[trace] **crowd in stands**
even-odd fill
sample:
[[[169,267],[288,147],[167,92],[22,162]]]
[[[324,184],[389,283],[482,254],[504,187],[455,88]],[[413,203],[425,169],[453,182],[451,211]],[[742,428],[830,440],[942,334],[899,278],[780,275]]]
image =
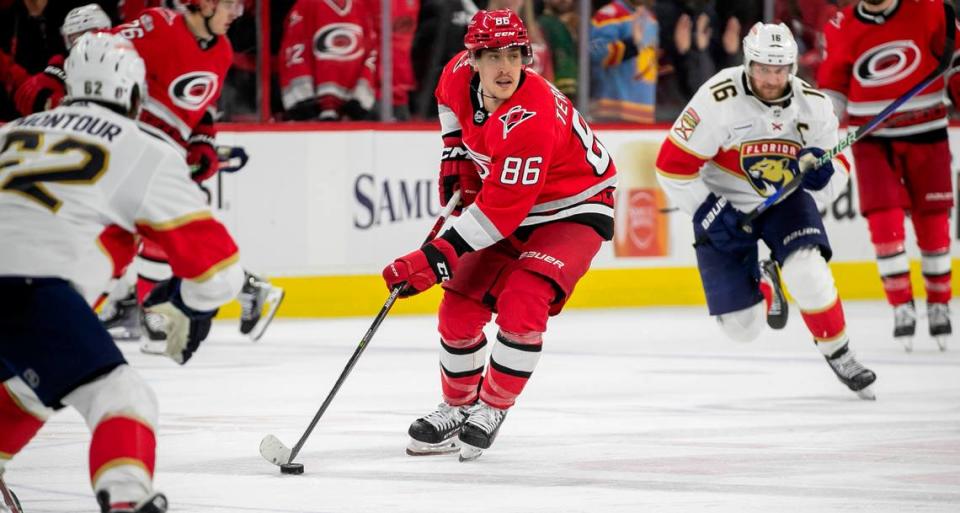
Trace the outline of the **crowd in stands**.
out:
[[[592,16],[588,25],[589,85],[579,83],[580,0],[391,0],[392,117],[397,120],[429,120],[438,116],[433,91],[443,66],[462,49],[467,23],[478,9],[512,9],[520,15],[528,28],[534,52],[533,69],[550,80],[595,121],[647,123],[672,121],[699,86],[719,69],[742,63],[741,40],[747,30],[763,17],[765,0],[589,0]],[[221,121],[375,120],[379,117],[381,0],[246,0],[245,14],[229,29],[236,56],[220,100]],[[0,121],[18,118],[17,88],[25,77],[44,72],[50,59],[66,52],[59,30],[67,11],[92,0],[0,0]],[[774,20],[788,23],[800,46],[801,77],[811,81],[822,54],[820,28],[837,10],[853,0],[775,0]],[[145,6],[177,8],[178,0],[96,0],[115,23],[132,20]],[[262,113],[260,96],[264,91],[259,64],[270,62],[270,113]],[[261,28],[269,31],[270,61],[260,59]],[[589,87],[589,106],[578,103],[580,91]]]

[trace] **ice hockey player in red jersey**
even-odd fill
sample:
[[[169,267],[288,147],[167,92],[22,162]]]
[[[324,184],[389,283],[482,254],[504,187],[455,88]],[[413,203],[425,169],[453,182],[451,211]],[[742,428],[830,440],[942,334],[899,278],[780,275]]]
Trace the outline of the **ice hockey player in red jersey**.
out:
[[[89,299],[110,273],[103,247],[94,242],[105,224],[113,223],[150,237],[168,253],[175,277],[156,286],[145,307],[163,318],[167,355],[183,365],[206,337],[217,308],[234,297],[244,282],[236,245],[224,226],[212,217],[202,192],[190,181],[186,164],[176,149],[147,133],[135,122],[145,88],[145,65],[128,40],[106,33],[83,35],[65,62],[67,97],[60,107],[15,120],[0,128],[0,179],[7,185],[0,194],[0,294],[0,470],[25,447],[53,412],[67,406],[75,408],[93,432],[89,449],[89,478],[103,513],[163,513],[168,509],[165,497],[153,489],[158,411],[156,394],[126,360],[91,310]]]
[[[365,119],[375,103],[377,40],[375,22],[378,15],[378,1],[368,0],[298,0],[288,14],[285,22],[281,50],[282,61],[279,74],[283,105],[288,117],[299,120],[316,119],[323,121],[334,121],[342,119]]]
[[[852,147],[855,162],[860,210],[867,221],[884,290],[894,313],[894,336],[908,351],[912,350],[917,318],[905,245],[904,217],[910,216],[921,255],[921,267],[926,291],[928,331],[943,351],[952,329],[948,304],[952,296],[949,217],[954,198],[952,191],[946,108],[944,101],[945,80],[937,80],[903,105],[878,129]],[[849,114],[848,125],[861,125],[919,82],[936,67],[940,54],[955,50],[945,48],[945,30],[953,28],[954,20],[946,20],[941,0],[863,0],[845,8],[825,25],[826,56],[817,73],[818,86],[834,100],[837,117]]]
[[[721,70],[698,90],[669,132],[656,160],[658,182],[677,207],[692,215],[697,263],[709,311],[729,338],[747,343],[760,335],[765,319],[771,328],[782,329],[786,324],[788,306],[780,286],[778,266],[817,348],[841,382],[864,399],[874,399],[872,388],[876,375],[856,360],[847,334],[843,305],[828,263],[833,252],[817,206],[828,204],[847,185],[849,165],[842,154],[823,166],[798,177],[800,162],[818,158],[838,143],[838,122],[827,97],[796,76],[798,48],[787,25],[755,23],[743,41],[744,65]],[[750,233],[741,227],[745,214],[793,180],[802,180],[801,187],[759,215],[752,223]],[[762,241],[770,250],[771,260],[759,265],[758,245]]]
[[[507,412],[513,406],[538,363],[549,316],[558,314],[604,241],[613,234],[613,195],[617,172],[609,154],[567,98],[543,78],[525,67],[532,59],[530,41],[522,21],[511,10],[478,11],[470,21],[464,41],[467,50],[455,56],[444,68],[436,91],[444,146],[440,169],[441,201],[444,205],[459,188],[463,210],[440,237],[391,263],[382,272],[388,288],[406,286],[402,295],[413,295],[442,282],[444,293],[438,312],[439,322],[442,401],[437,409],[412,423],[409,455],[454,452],[459,447],[461,461],[473,459],[490,447]],[[487,341],[482,330],[496,311],[499,329],[487,366]]]
[[[47,67],[41,72],[30,77],[17,87],[14,99],[18,111],[23,115],[27,115],[58,106],[64,97],[65,91],[63,66],[65,55],[54,55],[49,61]],[[95,30],[105,30],[111,28],[111,22],[108,16],[98,4],[93,3],[71,9],[66,16],[60,30],[65,42],[65,48],[69,51],[77,39],[84,33]]]
[[[219,160],[216,148],[216,132],[213,111],[233,59],[233,51],[226,33],[232,23],[243,14],[244,0],[184,0],[184,12],[161,8],[148,8],[132,21],[114,28],[113,32],[132,41],[145,62],[148,70],[148,94],[139,120],[159,135],[184,149],[193,180],[200,184],[217,173]],[[135,339],[140,337],[139,303],[143,301],[156,283],[167,278],[170,272],[164,253],[152,240],[144,238],[135,264],[139,274],[136,290],[136,300],[124,296],[126,288],[122,280],[104,308],[104,323],[118,334],[118,338]],[[255,340],[261,336],[275,313],[284,292],[251,273],[247,273],[244,289],[238,298],[243,309],[240,330]],[[161,336],[151,327],[151,316],[146,316],[146,327],[151,338],[157,339]]]

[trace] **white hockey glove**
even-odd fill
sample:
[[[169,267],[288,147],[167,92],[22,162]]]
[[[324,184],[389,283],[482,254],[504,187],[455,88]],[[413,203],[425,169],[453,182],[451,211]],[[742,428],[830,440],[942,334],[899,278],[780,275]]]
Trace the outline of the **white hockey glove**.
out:
[[[206,311],[200,311],[192,310],[184,304],[180,294],[180,278],[175,278],[158,283],[144,302],[145,312],[162,315],[166,323],[160,329],[166,336],[166,347],[165,354],[178,363],[182,365],[188,361],[204,339],[208,336],[213,318],[218,310]]]

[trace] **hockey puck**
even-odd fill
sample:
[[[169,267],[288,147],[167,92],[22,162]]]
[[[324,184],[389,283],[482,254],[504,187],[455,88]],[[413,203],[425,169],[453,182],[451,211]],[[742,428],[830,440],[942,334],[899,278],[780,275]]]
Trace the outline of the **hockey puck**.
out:
[[[282,475],[283,474],[289,474],[296,475],[303,474],[304,470],[303,464],[299,463],[286,463],[280,465]]]

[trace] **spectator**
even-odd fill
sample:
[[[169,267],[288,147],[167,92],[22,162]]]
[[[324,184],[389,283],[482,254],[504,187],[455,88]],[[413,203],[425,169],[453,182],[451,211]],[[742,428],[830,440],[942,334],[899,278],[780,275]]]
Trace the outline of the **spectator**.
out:
[[[533,63],[528,67],[545,78],[549,81],[554,82],[554,74],[552,52],[534,13],[533,0],[489,0],[486,9],[491,11],[503,9],[508,9],[518,14],[526,27],[533,52]]]
[[[576,99],[577,92],[578,62],[577,40],[579,19],[575,10],[574,0],[545,0],[545,9],[543,13],[537,20],[547,44],[553,63],[554,76],[553,81],[557,88],[572,100]]]
[[[802,10],[800,0],[777,0],[775,7],[775,22],[785,22],[796,36],[800,56],[798,62],[799,69],[798,75],[806,81],[814,83],[817,70],[823,58],[824,47],[823,26],[838,12],[841,7],[851,3],[851,0],[840,0],[838,5],[838,0],[804,0]]]
[[[696,0],[660,1],[656,6],[656,14],[664,37],[660,41],[662,62],[659,80],[656,118],[661,121],[670,121],[678,116],[682,108],[704,82],[721,69],[739,64],[740,58],[741,22],[737,17],[731,16],[722,21],[717,15],[712,1]]]
[[[393,115],[396,120],[405,121],[410,119],[410,94],[414,89],[416,81],[412,67],[411,52],[416,31],[420,4],[419,0],[392,0],[391,7],[392,33],[391,47],[392,51],[391,59],[392,67],[392,95]],[[379,0],[377,0],[378,6],[377,24],[375,29],[379,33],[380,25]],[[380,68],[378,64],[376,79],[380,84]],[[377,49],[379,50],[380,45],[378,36]]]
[[[412,103],[413,114],[418,117],[432,119],[437,118],[437,106],[434,94],[443,66],[455,55],[462,50],[467,24],[478,9],[471,0],[421,0],[421,7],[411,53],[414,75],[418,80],[417,88],[414,92]]]
[[[298,0],[287,16],[281,48],[280,81],[283,105],[289,119],[332,121],[343,119],[366,119],[374,104],[375,96],[376,37],[373,25],[376,15],[368,0],[347,0],[338,5],[324,0]]]
[[[626,121],[644,123],[653,123],[657,75],[657,43],[659,36],[659,26],[651,8],[654,0],[613,0],[593,15],[590,35],[591,71],[592,79],[591,88],[593,100],[591,110],[594,119],[602,121]]]

